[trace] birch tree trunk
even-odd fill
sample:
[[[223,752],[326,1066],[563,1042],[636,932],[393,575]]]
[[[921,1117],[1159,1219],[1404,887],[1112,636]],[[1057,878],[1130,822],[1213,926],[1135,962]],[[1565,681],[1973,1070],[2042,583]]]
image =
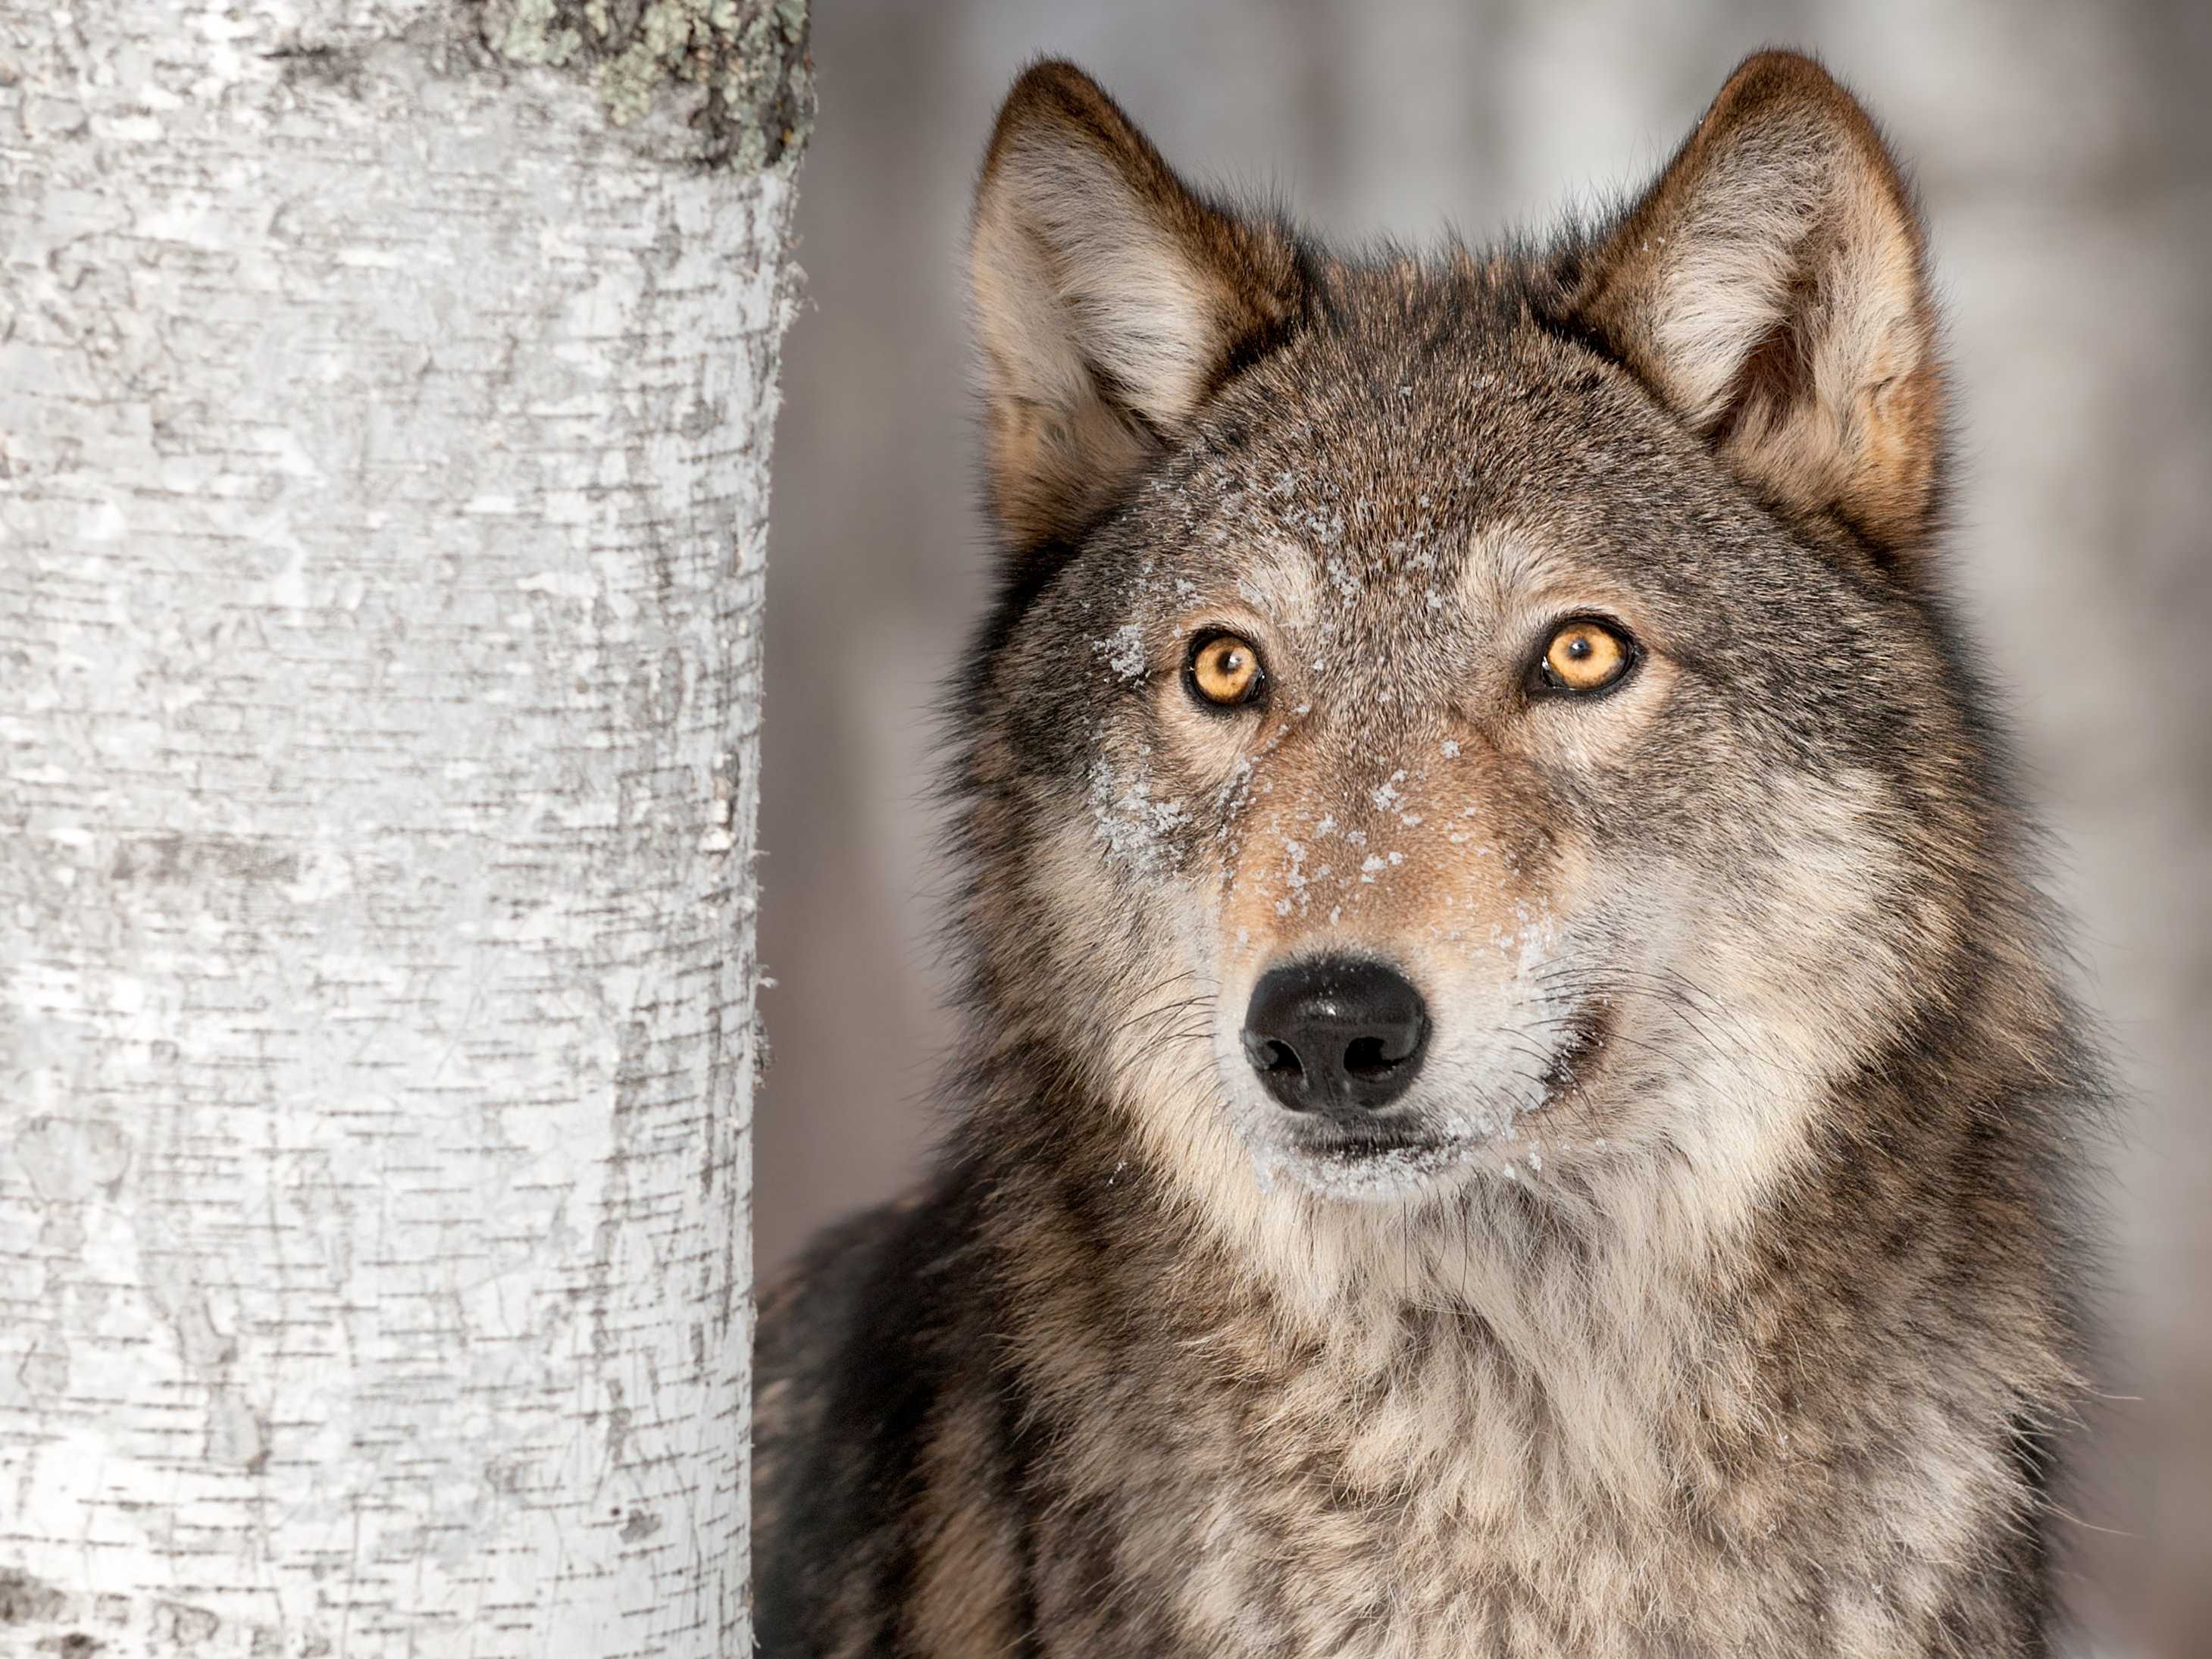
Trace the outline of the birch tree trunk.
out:
[[[0,1652],[77,1656],[749,1654],[746,1545],[755,823],[759,606],[778,343],[789,308],[789,177],[810,102],[797,0],[0,0]]]

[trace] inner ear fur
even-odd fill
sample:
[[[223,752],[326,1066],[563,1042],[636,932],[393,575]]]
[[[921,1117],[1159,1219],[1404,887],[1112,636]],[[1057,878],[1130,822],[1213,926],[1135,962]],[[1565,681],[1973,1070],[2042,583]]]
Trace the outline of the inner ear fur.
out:
[[[1944,394],[1923,230],[1903,176],[1867,113],[1817,63],[1795,53],[1756,54],[1738,68],[1650,191],[1600,241],[1569,303],[1575,319],[1616,354],[1762,498],[1785,513],[1841,521],[1897,574],[1916,574],[1937,512]]]
[[[985,435],[991,500],[1006,538],[1018,549],[1076,532],[1182,430],[1234,364],[1283,337],[1302,310],[1302,287],[1295,245],[1285,233],[1224,213],[1185,186],[1105,92],[1071,64],[1047,60],[1024,72],[1001,107],[977,190],[970,243],[971,295],[985,407]]]

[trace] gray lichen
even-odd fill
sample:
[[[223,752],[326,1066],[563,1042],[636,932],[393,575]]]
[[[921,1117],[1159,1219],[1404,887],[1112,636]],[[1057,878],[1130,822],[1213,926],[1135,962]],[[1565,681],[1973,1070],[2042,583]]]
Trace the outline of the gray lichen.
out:
[[[704,162],[750,170],[775,165],[802,147],[814,112],[806,0],[492,0],[483,11],[482,29],[484,45],[508,62],[580,72],[592,80],[613,121],[623,125],[642,117],[665,91],[703,93],[691,119]]]

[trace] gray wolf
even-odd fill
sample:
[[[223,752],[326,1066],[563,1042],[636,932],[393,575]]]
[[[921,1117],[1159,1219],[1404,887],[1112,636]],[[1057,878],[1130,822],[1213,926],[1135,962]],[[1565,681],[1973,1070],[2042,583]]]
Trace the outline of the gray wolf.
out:
[[[944,1084],[951,1127],[923,1188],[824,1237],[761,1311],[755,1478],[759,1639],[775,1656],[2027,1656],[2052,1643],[2056,1488],[2087,1365],[2081,1151],[2102,1102],[1976,649],[1943,594],[1946,389],[1924,231],[1900,170],[1860,105],[1810,59],[1767,52],[1742,64],[1650,189],[1607,218],[1528,245],[1348,256],[1188,188],[1103,91],[1067,64],[1037,64],[1006,99],[980,177],[971,234],[988,503],[1002,551],[999,592],[951,697],[965,1043]]]

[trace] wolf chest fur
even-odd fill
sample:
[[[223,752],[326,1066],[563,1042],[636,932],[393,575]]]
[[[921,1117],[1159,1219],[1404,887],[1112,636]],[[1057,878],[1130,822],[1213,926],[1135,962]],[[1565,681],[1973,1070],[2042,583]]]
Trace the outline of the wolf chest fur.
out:
[[[774,1656],[2028,1656],[2052,1642],[2055,1483],[2084,1364],[2079,1146],[2100,1103],[1972,644],[1942,596],[1945,398],[1923,232],[1900,172],[1860,106],[1810,60],[1771,52],[1744,63],[1650,189],[1616,215],[1538,245],[1348,257],[1189,190],[1101,90],[1063,63],[1030,69],[1002,109],[979,182],[970,246],[987,482],[1002,580],[951,703],[964,1044],[945,1078],[946,1144],[922,1188],[823,1237],[762,1309],[755,1462],[757,1629]]]

